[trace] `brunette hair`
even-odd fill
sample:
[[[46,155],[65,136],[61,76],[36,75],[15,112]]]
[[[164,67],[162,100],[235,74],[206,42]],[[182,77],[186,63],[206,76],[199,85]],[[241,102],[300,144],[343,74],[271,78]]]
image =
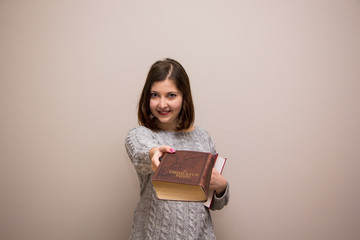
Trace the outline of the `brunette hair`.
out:
[[[179,114],[179,123],[176,129],[177,131],[189,129],[193,124],[195,118],[194,107],[192,99],[190,84],[189,78],[185,70],[182,65],[178,62],[172,59],[167,58],[160,61],[155,62],[151,67],[148,73],[141,95],[138,106],[138,121],[140,125],[144,126],[153,130],[161,130],[157,125],[156,118],[152,114],[150,108],[151,86],[152,88],[153,83],[166,80],[166,79],[173,80],[175,84],[179,91],[181,91],[183,97],[182,108]]]

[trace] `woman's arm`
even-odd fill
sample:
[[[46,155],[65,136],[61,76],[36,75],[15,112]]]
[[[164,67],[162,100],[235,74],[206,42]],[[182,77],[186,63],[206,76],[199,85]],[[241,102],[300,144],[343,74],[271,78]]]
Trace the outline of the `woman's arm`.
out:
[[[127,136],[125,140],[125,147],[128,155],[134,167],[138,174],[150,174],[152,171],[151,165],[151,161],[149,155],[150,149],[161,146],[153,132],[149,129],[145,127],[140,126],[134,128],[129,131]]]
[[[221,197],[224,193],[227,186],[227,181],[214,167],[212,171],[212,175],[211,177],[209,189],[214,190],[215,190],[216,195],[217,197]]]
[[[127,153],[135,168],[138,174],[150,174],[156,169],[159,164],[159,157],[163,155],[163,153],[168,152],[172,152],[176,151],[169,146],[161,146],[161,145],[154,134],[151,130],[145,127],[140,126],[130,130],[125,140],[125,145]]]
[[[212,174],[212,176],[210,182],[210,189],[215,190],[215,194],[214,194],[210,208],[212,210],[219,210],[223,208],[223,207],[227,205],[230,197],[229,190],[229,185],[225,177],[222,176],[217,170],[213,169]],[[206,133],[208,137],[208,141],[211,152],[215,154],[216,153],[215,144],[209,133],[206,132]]]
[[[219,196],[216,194],[214,194],[210,208],[212,210],[219,210],[226,206],[228,204],[230,196],[229,191],[229,185],[228,183],[222,195],[220,196]]]

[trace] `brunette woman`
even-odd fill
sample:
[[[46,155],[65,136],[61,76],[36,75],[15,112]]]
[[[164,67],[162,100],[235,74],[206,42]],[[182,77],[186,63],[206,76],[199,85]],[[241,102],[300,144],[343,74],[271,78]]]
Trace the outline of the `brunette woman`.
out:
[[[188,75],[180,63],[172,59],[167,59],[153,63],[150,69],[140,98],[138,109],[138,119],[140,126],[136,127],[129,131],[125,144],[129,156],[136,170],[140,183],[140,198],[135,211],[130,239],[162,239],[166,240],[177,239],[202,239],[207,240],[216,239],[209,209],[199,202],[168,201],[157,199],[151,180],[154,171],[160,163],[159,158],[166,152],[173,153],[177,150],[189,150],[216,153],[214,142],[209,134],[204,128],[194,125],[194,109]],[[229,186],[227,180],[213,168],[210,186],[215,192],[210,210],[220,210],[229,202]]]

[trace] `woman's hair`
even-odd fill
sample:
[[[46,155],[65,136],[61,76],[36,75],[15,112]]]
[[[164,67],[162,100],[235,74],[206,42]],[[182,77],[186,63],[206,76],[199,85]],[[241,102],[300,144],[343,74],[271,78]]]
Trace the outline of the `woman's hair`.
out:
[[[148,73],[145,84],[142,91],[138,107],[138,121],[140,125],[144,126],[153,130],[160,130],[160,128],[158,127],[156,118],[152,114],[150,108],[151,86],[156,82],[163,81],[167,79],[173,80],[176,86],[181,93],[183,97],[182,108],[179,114],[179,122],[176,130],[185,130],[189,128],[193,125],[195,117],[194,108],[192,98],[189,78],[185,70],[182,65],[178,62],[172,59],[167,58],[160,61],[155,62],[151,67]]]

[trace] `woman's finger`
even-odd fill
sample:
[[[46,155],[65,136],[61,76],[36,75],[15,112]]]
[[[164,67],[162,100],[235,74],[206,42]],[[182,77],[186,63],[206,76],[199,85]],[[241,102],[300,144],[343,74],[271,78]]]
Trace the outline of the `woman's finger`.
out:
[[[161,153],[166,153],[166,152],[170,153],[174,153],[175,151],[175,149],[170,146],[164,145],[165,146],[160,146],[159,149]]]

